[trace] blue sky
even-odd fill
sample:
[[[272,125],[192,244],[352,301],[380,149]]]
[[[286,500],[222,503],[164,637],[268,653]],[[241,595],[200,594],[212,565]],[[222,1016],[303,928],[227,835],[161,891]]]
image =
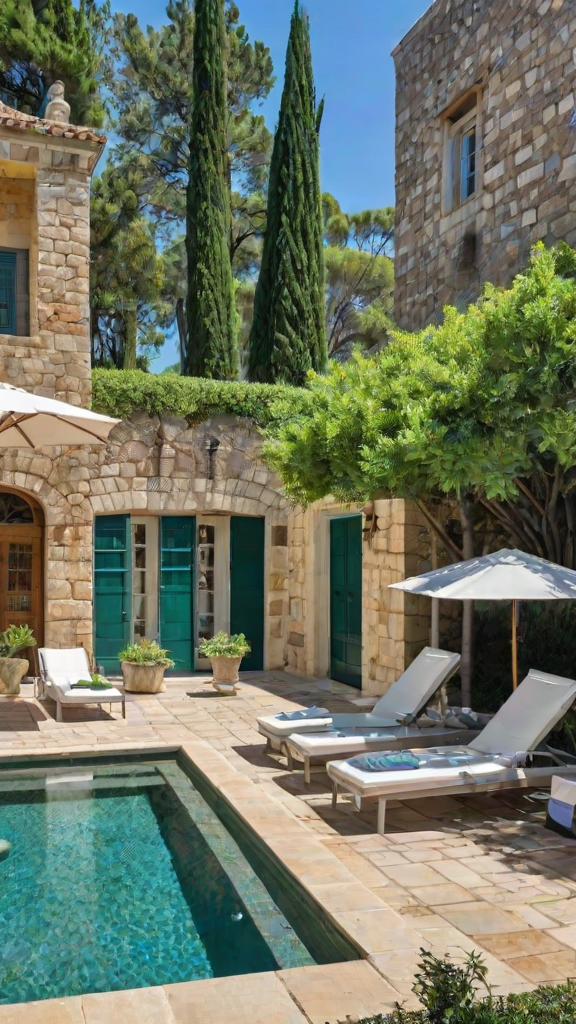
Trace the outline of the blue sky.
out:
[[[371,207],[394,205],[394,65],[389,53],[430,4],[429,0],[306,0],[305,6],[310,16],[315,77],[318,96],[324,95],[326,104],[322,130],[322,189],[334,194],[344,209],[351,212]],[[263,107],[270,129],[274,128],[280,99],[285,51],[293,0],[237,0],[242,19],[251,37],[260,39],[270,47],[278,80],[275,90]],[[112,0],[112,10],[137,13],[141,23],[159,26],[164,19],[165,4],[160,0]],[[162,358],[153,364],[155,371],[174,360],[172,345],[167,343]]]

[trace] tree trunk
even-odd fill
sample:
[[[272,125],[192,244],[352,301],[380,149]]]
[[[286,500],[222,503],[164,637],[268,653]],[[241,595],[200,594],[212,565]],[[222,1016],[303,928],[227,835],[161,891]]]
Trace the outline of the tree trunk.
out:
[[[186,312],[185,301],[182,297],[176,300],[176,321],[178,332],[180,367],[180,372],[184,373],[184,368],[186,356],[187,332]]]
[[[128,370],[136,369],[137,364],[136,360],[137,354],[137,308],[125,309],[123,316],[124,322],[124,340],[123,363],[123,369]]]
[[[470,708],[472,701],[473,648],[474,630],[474,601],[463,601],[462,633],[462,647],[460,673],[461,677],[462,705]],[[464,561],[474,557],[474,538],[472,514],[472,503],[469,498],[464,498],[460,505],[460,515],[462,530]]]

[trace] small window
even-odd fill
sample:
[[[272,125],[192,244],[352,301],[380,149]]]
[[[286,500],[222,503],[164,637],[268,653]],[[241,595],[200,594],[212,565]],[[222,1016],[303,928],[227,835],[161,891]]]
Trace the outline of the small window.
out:
[[[464,203],[476,193],[478,188],[477,171],[478,138],[477,127],[477,97],[474,93],[454,114],[447,119],[448,133],[447,160],[448,164],[446,171],[447,188],[446,193],[448,210],[455,209]]]
[[[0,333],[16,335],[16,253],[0,252]]]

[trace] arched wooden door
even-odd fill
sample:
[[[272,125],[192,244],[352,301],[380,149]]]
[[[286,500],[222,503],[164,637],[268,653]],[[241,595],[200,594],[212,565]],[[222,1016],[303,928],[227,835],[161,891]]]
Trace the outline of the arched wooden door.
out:
[[[32,628],[39,647],[43,645],[43,517],[41,508],[33,499],[0,488],[0,631],[4,631],[8,626],[27,624]]]

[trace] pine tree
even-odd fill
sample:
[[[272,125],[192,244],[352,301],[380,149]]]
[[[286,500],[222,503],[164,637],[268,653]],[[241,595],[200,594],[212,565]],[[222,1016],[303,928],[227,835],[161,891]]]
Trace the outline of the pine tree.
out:
[[[71,0],[4,0],[0,5],[0,93],[3,99],[21,110],[34,114],[42,114],[48,88],[57,80],[63,81],[67,100],[71,105],[72,122],[99,127],[104,123],[104,109],[100,91],[109,7],[107,2],[100,6],[93,0],[79,0],[78,5]]]
[[[224,0],[196,0],[195,11],[193,93],[190,139],[190,168],[187,198],[187,230],[186,239],[188,263],[187,336],[184,371],[185,375],[225,379],[236,377],[238,368],[235,344],[235,318],[233,284],[229,248],[231,223],[227,132],[228,110],[225,64],[225,33]]]
[[[323,104],[317,110],[313,76],[308,19],[296,0],[287,51],[284,87],[270,170],[267,222],[262,262],[255,298],[254,317],[250,338],[249,375],[251,380],[265,382],[282,381],[302,385],[309,370],[323,371],[326,363],[326,338],[324,316],[323,224],[319,174],[319,130]]]

